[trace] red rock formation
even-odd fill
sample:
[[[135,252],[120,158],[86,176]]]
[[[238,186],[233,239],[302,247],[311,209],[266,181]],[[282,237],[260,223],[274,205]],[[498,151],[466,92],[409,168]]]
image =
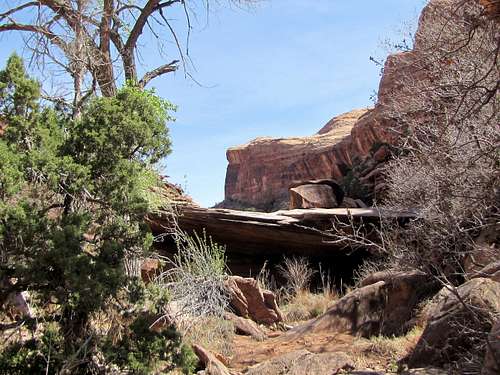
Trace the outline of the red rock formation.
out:
[[[277,139],[269,138],[258,138],[245,145],[231,148],[226,152],[229,163],[226,176],[224,207],[230,207],[232,202],[240,202],[245,206],[251,206],[263,209],[274,206],[283,208],[287,205],[279,204],[288,201],[288,189],[291,184],[312,179],[329,178],[342,176],[342,172],[336,167],[340,161],[347,162],[349,157],[342,148],[333,149],[333,145],[337,144],[349,135],[355,122],[369,110],[364,109],[350,112],[332,119],[318,134],[308,137],[281,138]]]

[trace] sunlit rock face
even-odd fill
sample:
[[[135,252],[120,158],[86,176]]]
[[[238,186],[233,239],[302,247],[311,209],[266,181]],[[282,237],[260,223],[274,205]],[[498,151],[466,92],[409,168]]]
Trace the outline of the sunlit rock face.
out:
[[[287,207],[289,185],[306,180],[326,178],[342,176],[342,171],[336,166],[349,162],[346,138],[351,132],[354,125],[359,118],[367,113],[367,108],[350,112],[336,117],[327,123],[317,134],[307,137],[275,138],[258,138],[244,145],[230,148],[227,152],[227,158],[229,163],[226,176],[224,206],[228,207],[232,204],[253,207],[261,209],[283,208]],[[344,142],[343,147],[339,144]]]

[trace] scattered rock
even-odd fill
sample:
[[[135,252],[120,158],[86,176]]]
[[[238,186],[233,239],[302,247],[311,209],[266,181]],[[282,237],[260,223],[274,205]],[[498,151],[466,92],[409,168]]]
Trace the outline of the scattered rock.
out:
[[[481,375],[496,375],[500,374],[500,320],[497,320],[493,326],[490,333],[488,337],[487,350]]]
[[[225,318],[233,323],[237,334],[245,335],[250,336],[259,341],[264,341],[267,337],[266,333],[252,320],[241,317],[239,317],[232,313],[226,313]]]
[[[247,317],[258,323],[269,325],[283,321],[283,316],[276,304],[274,297],[270,291],[263,291],[259,286],[256,280],[252,278],[245,278],[237,276],[231,276],[226,281],[226,286],[229,292],[230,298],[230,305],[238,315],[247,318]]]
[[[427,311],[427,324],[413,352],[409,355],[408,362],[410,368],[422,366],[442,366],[446,364],[455,363],[459,365],[464,358],[472,355],[484,358],[485,337],[484,333],[490,331],[492,326],[491,315],[500,314],[500,283],[484,278],[477,278],[467,282],[456,289],[451,288],[443,288],[433,300]]]
[[[269,360],[251,368],[246,373],[246,375],[307,375],[330,374],[336,374],[343,370],[351,370],[355,367],[352,361],[344,352],[314,354],[306,350],[298,350]]]
[[[201,363],[205,366],[204,375],[231,375],[231,372],[227,368],[215,355],[211,353],[207,350],[200,346],[196,344],[192,346],[194,352],[199,359]]]

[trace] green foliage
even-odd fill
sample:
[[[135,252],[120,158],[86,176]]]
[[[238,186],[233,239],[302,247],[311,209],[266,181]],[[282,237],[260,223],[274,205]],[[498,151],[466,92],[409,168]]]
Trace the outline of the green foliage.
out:
[[[18,375],[31,374],[40,374],[45,373],[52,374],[56,373],[55,369],[60,368],[64,360],[62,356],[63,339],[58,330],[58,327],[54,324],[49,324],[39,340],[30,340],[24,343],[15,343],[9,346],[0,353],[0,374]]]
[[[35,303],[44,306],[49,303],[55,307],[57,327],[44,331],[44,336],[33,343],[34,347],[21,346],[17,355],[12,347],[2,355],[2,365],[9,366],[14,374],[21,362],[37,367],[40,353],[45,353],[45,338],[52,340],[54,331],[63,343],[51,349],[63,358],[70,358],[86,340],[90,330],[89,323],[91,314],[101,311],[110,301],[124,295],[122,291],[131,281],[124,271],[123,262],[125,254],[145,255],[152,245],[152,236],[144,221],[144,216],[166,202],[157,193],[161,182],[154,168],[155,164],[169,153],[171,145],[166,122],[173,121],[168,112],[176,109],[169,103],[159,98],[151,91],[142,91],[134,87],[123,87],[115,97],[91,99],[78,119],[71,119],[59,110],[42,106],[39,102],[41,85],[27,76],[21,59],[14,54],[0,73],[0,118],[7,126],[0,142],[0,279],[17,278],[14,290],[31,290]],[[143,354],[135,354],[135,367],[152,366],[152,361],[168,354],[156,355],[161,339],[155,338],[147,343],[137,336],[132,349]],[[162,338],[166,350],[180,345],[177,337],[167,335]],[[92,343],[100,341],[98,336]]]
[[[107,360],[129,370],[134,374],[146,375],[158,370],[160,365],[162,371],[172,370],[177,365],[182,368],[185,374],[189,374],[193,373],[197,361],[191,349],[182,344],[180,336],[176,330],[171,327],[158,332],[151,330],[150,325],[154,322],[154,318],[143,316],[139,316],[130,326],[130,332],[123,336],[125,337],[116,344],[109,342],[105,342],[103,352]]]

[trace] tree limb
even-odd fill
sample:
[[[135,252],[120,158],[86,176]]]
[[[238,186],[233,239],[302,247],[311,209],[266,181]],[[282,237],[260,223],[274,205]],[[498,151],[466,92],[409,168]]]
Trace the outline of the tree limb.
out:
[[[173,61],[167,64],[161,66],[145,74],[138,84],[140,88],[144,88],[150,81],[159,76],[168,73],[175,72],[178,68],[177,64],[179,63],[179,60],[173,60]]]

